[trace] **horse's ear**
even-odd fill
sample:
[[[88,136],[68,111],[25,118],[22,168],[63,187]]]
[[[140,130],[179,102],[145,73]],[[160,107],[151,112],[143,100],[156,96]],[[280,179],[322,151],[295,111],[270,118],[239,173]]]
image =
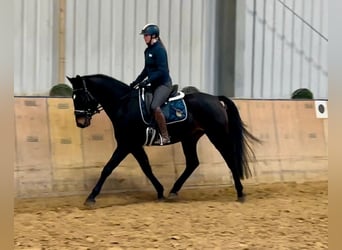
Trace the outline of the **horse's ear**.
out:
[[[75,78],[66,76],[66,77],[73,87],[74,87],[76,80],[75,82]]]

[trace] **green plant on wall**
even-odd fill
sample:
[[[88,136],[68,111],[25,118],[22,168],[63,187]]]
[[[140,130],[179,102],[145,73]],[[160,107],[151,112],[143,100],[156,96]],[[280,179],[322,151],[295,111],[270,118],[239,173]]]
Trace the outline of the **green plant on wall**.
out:
[[[69,85],[62,83],[55,85],[50,89],[49,96],[62,97],[71,97],[72,95],[72,89]]]
[[[300,88],[296,90],[292,93],[291,98],[292,99],[313,99],[313,94],[309,89],[305,88]]]

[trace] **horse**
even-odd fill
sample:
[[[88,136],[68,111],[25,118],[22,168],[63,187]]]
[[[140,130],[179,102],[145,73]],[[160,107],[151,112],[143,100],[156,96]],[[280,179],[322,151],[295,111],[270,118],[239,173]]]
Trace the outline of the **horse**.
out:
[[[176,197],[185,182],[199,165],[199,161],[196,149],[197,142],[205,134],[222,156],[232,173],[238,202],[244,202],[246,196],[243,190],[242,179],[252,177],[248,162],[256,158],[250,143],[261,141],[250,133],[241,119],[238,109],[232,100],[224,96],[216,96],[199,91],[194,87],[189,86],[184,88],[185,93],[182,97],[186,107],[187,115],[183,121],[167,125],[172,144],[181,143],[186,162],[185,169],[175,182],[167,197]],[[117,146],[108,162],[104,166],[96,184],[84,202],[88,206],[93,206],[96,201],[96,197],[100,192],[105,180],[128,154],[132,154],[139,164],[143,172],[155,188],[158,200],[166,199],[164,195],[164,187],[154,175],[147,155],[144,149],[146,142],[146,133],[148,126],[144,123],[139,105],[141,88],[135,89],[124,83],[110,76],[102,74],[95,74],[71,77],[66,76],[72,86],[73,92],[72,96],[74,108],[74,114],[77,127],[85,128],[91,125],[92,116],[104,110],[112,123]]]

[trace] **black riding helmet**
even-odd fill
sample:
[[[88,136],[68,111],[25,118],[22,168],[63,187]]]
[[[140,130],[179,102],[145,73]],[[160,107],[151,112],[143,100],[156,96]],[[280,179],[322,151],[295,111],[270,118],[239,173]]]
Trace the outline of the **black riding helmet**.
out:
[[[159,37],[159,27],[157,25],[153,24],[146,24],[143,28],[141,32],[139,33],[142,35],[151,35],[153,37],[157,37],[155,38]]]

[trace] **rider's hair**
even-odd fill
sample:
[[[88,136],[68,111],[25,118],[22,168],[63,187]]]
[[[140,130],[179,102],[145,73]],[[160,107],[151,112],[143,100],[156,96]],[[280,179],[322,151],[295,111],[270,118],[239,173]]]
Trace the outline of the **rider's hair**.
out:
[[[160,37],[158,37],[158,39],[160,43],[164,48],[165,50],[166,48]]]

